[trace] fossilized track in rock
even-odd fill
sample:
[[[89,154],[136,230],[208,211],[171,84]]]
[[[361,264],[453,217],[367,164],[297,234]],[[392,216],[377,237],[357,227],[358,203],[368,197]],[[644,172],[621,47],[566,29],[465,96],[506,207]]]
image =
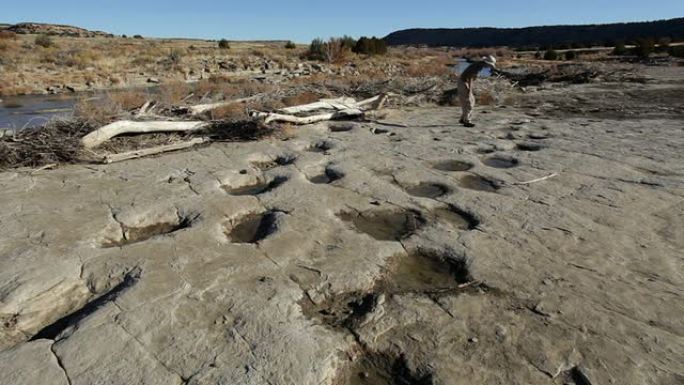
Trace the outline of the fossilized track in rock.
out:
[[[331,141],[324,140],[320,140],[312,143],[311,143],[307,149],[308,151],[313,152],[327,154],[334,146]]]
[[[445,161],[440,161],[433,164],[433,168],[440,171],[453,172],[460,172],[467,171],[473,168],[473,164],[468,162],[457,160],[443,160]]]
[[[356,231],[367,234],[375,239],[384,241],[405,239],[419,229],[425,224],[425,220],[419,212],[408,210],[395,210],[386,209],[382,210],[374,210],[362,212],[348,212],[337,214],[344,221],[352,224]]]
[[[356,334],[356,330],[366,319],[371,314],[375,312],[378,305],[394,295],[409,294],[425,295],[433,299],[443,295],[456,295],[467,290],[472,290],[472,286],[463,286],[470,283],[472,279],[467,261],[449,252],[417,250],[406,255],[399,256],[391,263],[386,274],[378,280],[371,291],[346,293],[331,296],[325,301],[315,304],[308,296],[299,301],[304,316],[321,322],[334,330]],[[357,339],[361,353],[356,359],[350,361],[343,370],[339,371],[334,383],[347,385],[372,384],[389,384],[426,385],[432,384],[432,373],[428,370],[411,371],[404,355],[387,352],[372,351]]]
[[[277,176],[266,180],[260,180],[255,183],[235,187],[227,186],[221,186],[228,194],[235,196],[251,196],[264,194],[277,188],[286,182],[289,178],[282,176]]]
[[[450,226],[459,230],[473,230],[480,224],[480,220],[474,215],[453,205],[449,205],[445,207],[435,209],[429,214],[429,218],[439,222],[447,223]]]
[[[280,166],[285,166],[293,164],[297,159],[296,155],[290,154],[286,154],[282,155],[278,155],[275,159],[271,160],[259,161],[255,161],[251,163],[253,166],[262,171],[270,170]]]
[[[417,184],[405,187],[405,191],[410,195],[417,197],[434,199],[448,194],[451,190],[449,187],[443,184],[434,182],[422,182]]]
[[[109,236],[100,244],[102,248],[120,247],[145,241],[155,237],[169,235],[188,228],[192,227],[195,222],[200,218],[200,214],[181,214],[176,211],[175,216],[170,216],[174,218],[162,220],[148,224],[140,225],[129,225],[117,220],[121,229],[120,233],[113,237]]]
[[[518,159],[510,157],[495,155],[495,156],[488,157],[483,160],[482,163],[489,167],[496,168],[504,169],[518,167],[519,163]]]
[[[115,301],[118,297],[136,284],[140,277],[140,271],[135,269],[125,275],[122,280],[108,291],[95,298],[79,309],[71,313],[44,327],[33,336],[30,340],[47,339],[55,339],[64,331],[73,326],[78,325],[79,322],[97,311],[108,303]]]
[[[250,214],[226,223],[224,232],[226,236],[232,243],[245,244],[255,244],[263,240],[278,231],[278,218],[285,215],[283,212],[275,210],[265,212],[256,214]]]
[[[458,185],[463,188],[479,191],[494,193],[500,188],[499,184],[489,179],[476,174],[469,174],[462,176],[459,180]]]
[[[333,183],[338,180],[342,179],[345,175],[340,171],[336,169],[332,168],[328,166],[323,171],[323,172],[308,179],[310,182],[316,184],[329,184]]]

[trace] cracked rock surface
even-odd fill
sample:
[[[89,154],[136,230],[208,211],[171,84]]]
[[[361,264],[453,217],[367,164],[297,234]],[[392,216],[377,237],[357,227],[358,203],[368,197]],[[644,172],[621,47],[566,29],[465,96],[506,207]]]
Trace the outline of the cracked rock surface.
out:
[[[477,115],[477,128],[455,126],[459,111],[453,108],[421,108],[391,112],[383,123],[351,123],[348,130],[335,129],[337,122],[301,127],[296,138],[248,143],[218,143],[198,150],[104,166],[77,165],[36,173],[19,170],[0,173],[0,384],[552,384],[674,384],[683,382],[684,342],[684,134],[679,116],[612,120],[569,115],[562,119],[531,116],[522,108],[492,109]],[[559,176],[531,184],[516,184],[552,174]]]

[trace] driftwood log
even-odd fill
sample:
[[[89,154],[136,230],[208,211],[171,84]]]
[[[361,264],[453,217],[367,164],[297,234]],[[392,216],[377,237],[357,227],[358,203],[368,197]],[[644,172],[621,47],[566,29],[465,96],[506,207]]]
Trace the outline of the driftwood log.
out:
[[[317,115],[302,117],[276,113],[252,112],[250,116],[257,118],[264,118],[266,123],[277,122],[284,122],[302,125],[309,124],[336,119],[347,117],[354,117],[363,115],[363,111],[359,109],[344,109],[336,111]]]
[[[201,121],[143,121],[139,122],[135,121],[118,121],[102,127],[88,134],[81,139],[82,146],[87,149],[95,148],[110,139],[119,135],[126,134],[139,134],[159,132],[188,132],[200,130],[208,127],[212,123]]]
[[[263,98],[266,94],[258,94],[249,97],[227,101],[220,102],[207,104],[203,104],[187,107],[188,113],[193,116],[199,115],[206,112],[231,105],[241,103],[245,103]]]
[[[188,148],[208,142],[209,138],[195,138],[188,141],[179,143],[157,146],[149,148],[138,150],[115,154],[108,154],[103,157],[102,162],[106,164],[144,157]]]
[[[388,95],[382,94],[377,96],[364,100],[358,102],[351,98],[324,99],[317,102],[299,106],[295,106],[281,109],[276,112],[263,112],[253,111],[249,115],[256,118],[263,118],[265,123],[278,122],[284,122],[296,124],[309,124],[336,119],[363,116],[366,111],[382,108],[387,99]],[[295,115],[314,111],[327,111],[319,114],[308,116],[297,116]]]

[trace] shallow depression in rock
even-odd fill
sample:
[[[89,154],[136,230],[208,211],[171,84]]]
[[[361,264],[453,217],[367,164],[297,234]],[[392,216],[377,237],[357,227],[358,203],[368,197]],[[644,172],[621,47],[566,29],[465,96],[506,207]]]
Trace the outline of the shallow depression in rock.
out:
[[[333,144],[327,141],[323,140],[322,141],[318,141],[313,143],[308,147],[308,151],[312,152],[321,153],[326,153],[333,148]]]
[[[521,151],[534,152],[539,151],[544,148],[543,147],[542,145],[535,143],[518,143],[516,146],[517,149]]]
[[[250,214],[237,220],[234,224],[228,224],[225,233],[229,240],[233,243],[241,243],[250,244],[257,243],[266,238],[277,231],[277,221],[279,216],[284,214],[278,211],[268,211],[268,212],[257,214]]]
[[[433,198],[437,198],[447,194],[450,190],[448,187],[442,184],[438,183],[423,182],[416,185],[406,187],[405,189],[407,193],[411,195],[416,197]]]
[[[174,233],[191,227],[195,221],[199,218],[199,215],[191,216],[179,216],[174,220],[155,223],[145,226],[127,226],[121,223],[121,232],[118,239],[106,239],[102,244],[102,248],[119,247],[129,245],[146,241],[153,238],[169,235]]]
[[[235,187],[223,186],[224,190],[231,195],[236,196],[242,196],[259,195],[275,189],[287,181],[287,177],[275,177],[269,181],[265,180],[262,180],[255,183],[243,186]]]
[[[432,374],[428,371],[416,373],[411,371],[405,357],[382,353],[372,352],[366,352],[350,365],[349,369],[340,376],[335,382],[335,384],[344,385],[433,385]]]
[[[494,156],[483,159],[483,164],[493,168],[498,168],[502,169],[511,168],[517,167],[519,165],[519,161],[517,159],[510,157],[497,156]]]
[[[438,170],[442,171],[455,172],[467,171],[473,168],[473,164],[467,162],[456,160],[446,160],[435,163],[433,167]]]
[[[273,169],[279,166],[286,166],[292,164],[296,161],[297,157],[294,155],[287,154],[289,155],[281,155],[277,157],[273,160],[263,161],[258,161],[252,162],[253,166],[262,171],[265,171]]]
[[[465,259],[445,253],[418,250],[396,259],[396,265],[387,280],[388,289],[392,293],[415,292],[425,293],[446,291],[458,289],[461,284],[469,282],[470,278],[469,268]]]
[[[462,177],[459,181],[459,186],[464,188],[478,191],[491,192],[495,192],[498,190],[498,186],[490,180],[475,174],[469,174]]]
[[[350,122],[341,122],[339,123],[330,123],[328,127],[331,132],[346,132],[350,131],[355,128],[355,124]]]
[[[457,208],[453,206],[443,208],[439,208],[433,211],[432,214],[438,221],[442,221],[459,230],[471,230],[475,228],[479,225],[479,220],[473,215]]]
[[[420,214],[409,210],[398,211],[386,210],[346,213],[338,214],[341,219],[352,224],[356,231],[367,234],[378,240],[400,240],[405,238],[423,226],[425,222]]]
[[[344,174],[336,169],[326,168],[322,173],[309,178],[309,182],[316,184],[330,184],[334,182],[343,178]]]

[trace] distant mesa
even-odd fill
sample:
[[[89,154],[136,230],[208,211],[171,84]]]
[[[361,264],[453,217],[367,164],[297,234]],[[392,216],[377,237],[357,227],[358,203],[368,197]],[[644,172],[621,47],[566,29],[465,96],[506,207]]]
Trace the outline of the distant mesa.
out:
[[[467,47],[493,47],[497,46],[520,47],[537,47],[556,46],[569,44],[598,45],[614,45],[617,41],[627,42],[642,38],[653,38],[668,37],[675,41],[684,39],[684,18],[647,22],[643,22],[591,25],[576,25],[544,26],[521,28],[475,28],[453,29],[410,29],[394,32],[383,38],[388,45],[417,45]]]
[[[0,29],[4,29],[19,34],[40,34],[57,36],[76,37],[112,37],[115,35],[100,31],[93,31],[73,26],[53,24],[26,22],[12,25],[0,24]]]

